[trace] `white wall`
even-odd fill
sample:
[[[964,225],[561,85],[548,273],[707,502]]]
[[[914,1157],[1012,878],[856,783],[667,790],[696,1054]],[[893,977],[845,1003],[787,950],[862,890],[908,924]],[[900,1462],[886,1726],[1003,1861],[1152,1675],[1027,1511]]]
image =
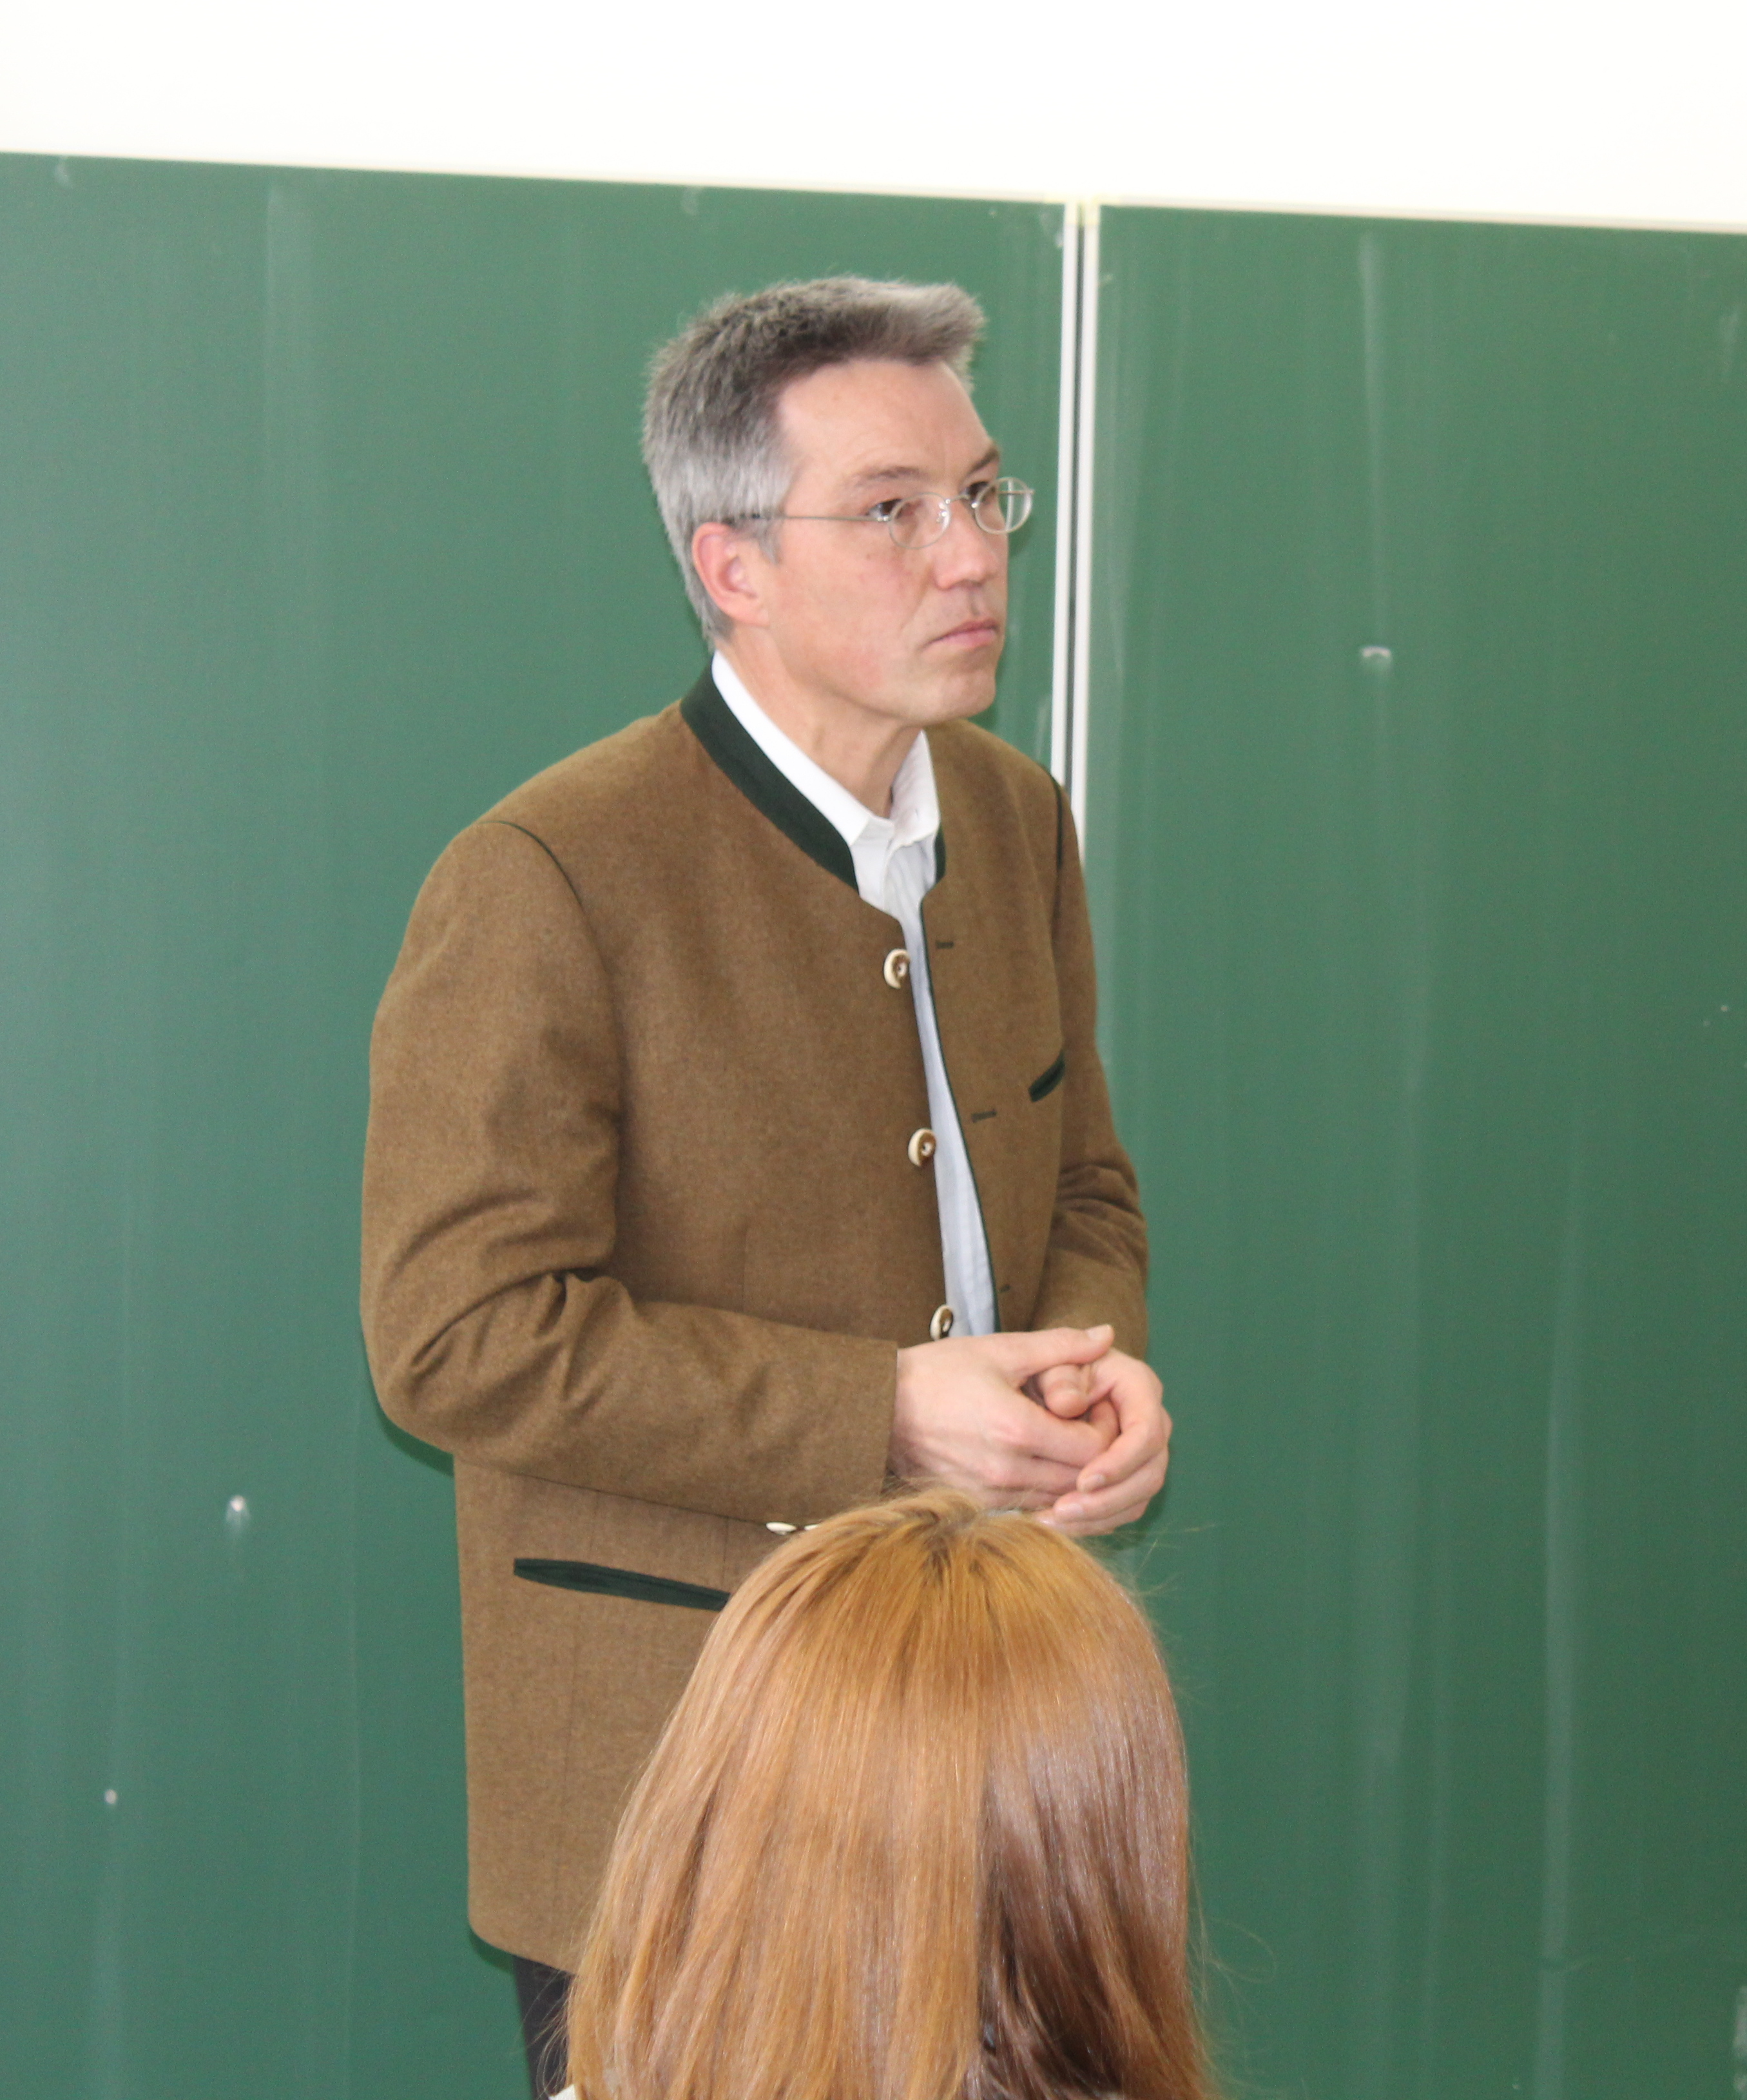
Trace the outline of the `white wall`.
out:
[[[1111,0],[853,3],[853,0],[0,0],[0,148],[36,152],[1231,203],[1747,227],[1747,0],[1212,0],[1136,6]]]

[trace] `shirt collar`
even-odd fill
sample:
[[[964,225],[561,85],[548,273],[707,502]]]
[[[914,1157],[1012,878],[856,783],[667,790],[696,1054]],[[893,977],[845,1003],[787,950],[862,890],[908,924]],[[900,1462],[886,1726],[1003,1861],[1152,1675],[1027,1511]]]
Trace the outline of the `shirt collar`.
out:
[[[841,834],[851,849],[865,837],[889,837],[893,849],[935,836],[940,823],[937,789],[926,733],[918,733],[893,780],[891,816],[883,818],[869,810],[813,760],[763,712],[726,657],[717,651],[712,662],[712,676],[724,701],[769,760]]]

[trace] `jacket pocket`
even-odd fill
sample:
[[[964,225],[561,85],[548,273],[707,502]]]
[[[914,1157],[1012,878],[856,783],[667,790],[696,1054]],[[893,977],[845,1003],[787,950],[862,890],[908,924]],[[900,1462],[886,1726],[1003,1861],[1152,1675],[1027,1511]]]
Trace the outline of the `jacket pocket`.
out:
[[[657,1604],[716,1612],[724,1608],[730,1593],[704,1586],[587,1562],[519,1558],[513,1561],[513,1573],[519,1578],[542,1585]]]
[[[1065,1047],[1049,1067],[1031,1083],[1028,1090],[1029,1096],[1033,1104],[1041,1101],[1060,1085],[1065,1074],[1066,1060]]]

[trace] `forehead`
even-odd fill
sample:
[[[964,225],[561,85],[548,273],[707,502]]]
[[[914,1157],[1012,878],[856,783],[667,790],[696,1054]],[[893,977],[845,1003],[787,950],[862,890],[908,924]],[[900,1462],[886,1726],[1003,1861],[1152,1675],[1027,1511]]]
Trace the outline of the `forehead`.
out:
[[[915,365],[887,360],[859,360],[824,368],[789,386],[779,399],[778,420],[799,479],[819,476],[842,481],[909,471],[924,476],[961,473],[978,463],[990,449],[990,440],[963,382],[944,364]]]

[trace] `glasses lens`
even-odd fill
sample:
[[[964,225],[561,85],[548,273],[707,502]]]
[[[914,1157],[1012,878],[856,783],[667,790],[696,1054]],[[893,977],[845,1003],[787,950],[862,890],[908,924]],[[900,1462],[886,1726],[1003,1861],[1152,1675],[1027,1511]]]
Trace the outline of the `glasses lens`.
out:
[[[888,527],[892,538],[899,547],[909,549],[926,547],[943,536],[946,524],[946,508],[936,496],[921,495],[900,501],[888,514]]]
[[[999,535],[1011,533],[1026,521],[1032,507],[1033,492],[1028,485],[1015,479],[1004,478],[988,485],[975,506],[977,520],[985,531]]]

